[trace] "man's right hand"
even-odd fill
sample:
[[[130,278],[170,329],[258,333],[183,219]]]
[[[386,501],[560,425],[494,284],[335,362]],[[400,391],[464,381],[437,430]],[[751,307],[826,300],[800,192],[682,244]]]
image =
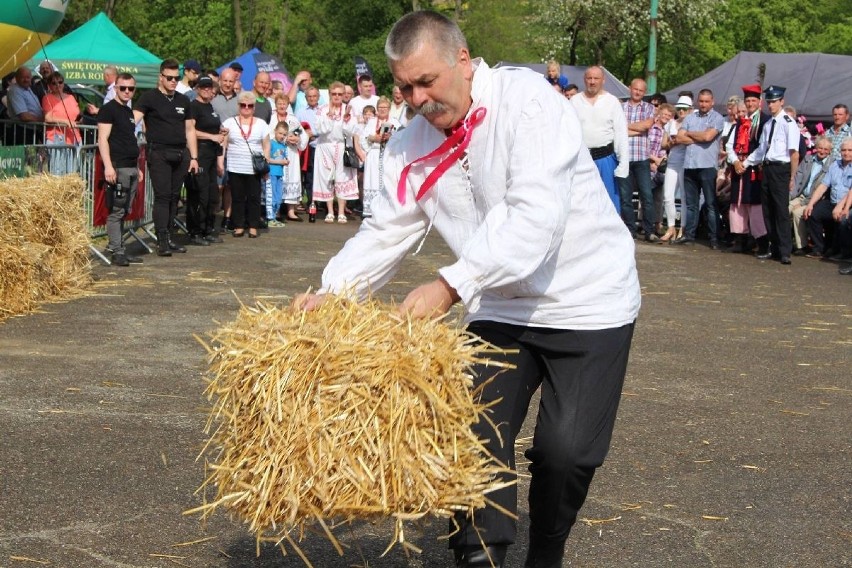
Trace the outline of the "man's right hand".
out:
[[[320,294],[306,293],[304,294],[300,294],[295,297],[291,305],[295,309],[307,311],[311,311],[317,308],[329,299],[329,294]]]
[[[110,166],[105,166],[104,175],[105,180],[110,184],[116,184],[116,172],[114,168]]]

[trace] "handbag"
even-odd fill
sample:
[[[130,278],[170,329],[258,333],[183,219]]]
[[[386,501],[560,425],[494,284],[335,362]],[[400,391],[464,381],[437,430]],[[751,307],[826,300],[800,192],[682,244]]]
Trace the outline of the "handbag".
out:
[[[253,152],[250,145],[248,143],[248,139],[244,133],[243,135],[242,129],[236,117],[233,118],[237,123],[244,140],[250,152],[253,170],[256,175],[260,176],[264,176],[268,174],[270,170],[269,164],[266,158],[263,154]]]
[[[269,164],[267,160],[262,154],[256,153],[252,153],[251,156],[253,169],[255,174],[260,176],[264,176],[270,172],[270,168]]]
[[[343,156],[343,166],[351,168],[356,168],[360,167],[360,162],[354,147],[349,146],[345,146]]]

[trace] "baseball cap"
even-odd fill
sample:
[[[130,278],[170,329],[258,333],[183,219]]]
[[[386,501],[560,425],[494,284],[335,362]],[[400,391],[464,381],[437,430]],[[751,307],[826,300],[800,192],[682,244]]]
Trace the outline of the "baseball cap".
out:
[[[201,67],[198,61],[193,59],[185,61],[183,66],[185,70],[191,70],[200,73],[201,71]]]

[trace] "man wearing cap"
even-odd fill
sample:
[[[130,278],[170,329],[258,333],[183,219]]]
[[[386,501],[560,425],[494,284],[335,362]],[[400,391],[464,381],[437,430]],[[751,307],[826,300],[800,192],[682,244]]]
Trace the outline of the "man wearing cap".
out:
[[[759,83],[743,86],[743,101],[746,112],[745,116],[739,116],[726,144],[726,158],[728,163],[733,166],[731,176],[731,204],[729,216],[732,233],[740,235],[730,252],[749,252],[750,246],[746,245],[746,240],[749,233],[758,241],[758,254],[765,254],[768,249],[768,238],[760,199],[762,172],[760,168],[752,166],[744,170],[743,174],[737,173],[737,165],[757,148],[764,125],[772,118],[760,110],[761,92]]]
[[[716,191],[717,162],[719,153],[720,135],[724,126],[724,118],[713,109],[714,101],[713,92],[709,89],[702,89],[698,95],[698,111],[686,116],[678,133],[678,138],[687,141],[684,159],[684,191],[688,214],[686,225],[682,236],[673,242],[677,244],[694,243],[699,220],[699,209],[700,195],[703,194],[707,211],[707,222],[711,249],[720,250],[718,239],[718,221]]]
[[[791,264],[792,245],[792,228],[789,210],[789,195],[794,186],[794,177],[798,166],[800,134],[798,124],[784,111],[784,98],[785,88],[773,85],[762,91],[773,118],[763,130],[758,148],[734,169],[740,176],[751,166],[763,164],[763,178],[761,188],[761,199],[765,224],[768,230],[772,249],[756,256],[760,259],[774,258],[787,265]]]
[[[201,73],[201,67],[198,61],[191,59],[184,62],[184,72],[183,77],[176,87],[176,91],[186,96],[191,102],[195,97],[195,93],[193,89]]]
[[[214,82],[209,76],[201,76],[196,85],[197,96],[191,103],[192,125],[196,132],[199,168],[197,175],[188,175],[185,183],[187,194],[186,215],[187,227],[190,238],[189,244],[205,246],[211,243],[222,242],[214,227],[216,208],[219,204],[218,193],[217,174],[224,174],[224,160],[222,145],[224,137],[221,131],[221,120],[211,102],[213,98]]]
[[[618,98],[604,90],[604,76],[602,68],[598,66],[590,66],[584,74],[585,90],[570,99],[580,120],[584,143],[587,146],[617,212],[621,213],[621,203],[618,178],[623,179],[629,175],[629,154],[627,126],[625,116]]]

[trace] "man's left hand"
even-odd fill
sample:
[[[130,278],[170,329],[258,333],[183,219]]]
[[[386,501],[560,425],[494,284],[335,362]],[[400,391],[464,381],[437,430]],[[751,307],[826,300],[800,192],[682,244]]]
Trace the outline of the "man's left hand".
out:
[[[198,161],[196,160],[190,160],[188,170],[189,173],[197,174],[198,172]]]
[[[401,313],[409,315],[414,318],[437,318],[447,313],[454,303],[460,299],[456,292],[442,277],[432,282],[419,286],[409,293],[399,309]]]

